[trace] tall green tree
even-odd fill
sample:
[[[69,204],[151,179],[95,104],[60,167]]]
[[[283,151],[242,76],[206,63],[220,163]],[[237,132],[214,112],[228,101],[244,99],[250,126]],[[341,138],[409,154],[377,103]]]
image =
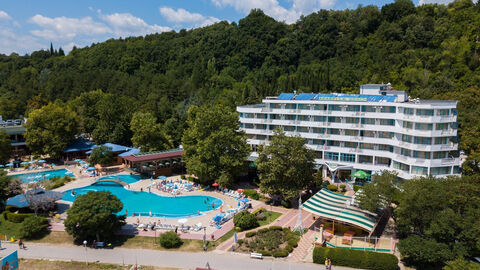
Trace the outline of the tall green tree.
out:
[[[258,149],[258,158],[256,161],[259,173],[260,185],[262,191],[274,196],[279,196],[287,200],[290,200],[299,195],[300,191],[314,185],[314,160],[315,154],[313,150],[309,149],[305,146],[305,138],[286,136],[282,130],[275,129],[269,145],[260,145]]]
[[[96,192],[89,192],[86,194],[78,196],[71,207],[67,210],[67,217],[64,223],[67,232],[74,237],[75,241],[91,240],[102,241],[113,238],[115,234],[125,223],[125,216],[119,216],[115,215],[122,210],[123,206],[122,202],[114,195],[107,191],[100,191]]]
[[[78,129],[77,115],[69,108],[59,103],[51,103],[41,108],[32,111],[27,119],[25,136],[27,145],[32,152],[37,155],[44,155],[46,154],[53,158],[59,158],[63,151],[74,138],[77,133]]]
[[[379,173],[374,175],[372,183],[368,183],[363,186],[361,192],[359,192],[356,198],[358,201],[361,208],[372,212],[376,212],[381,209],[390,208],[393,201],[398,201],[401,192],[398,186],[397,173],[386,170]]]
[[[164,130],[161,124],[157,123],[157,119],[150,113],[136,112],[133,116],[130,124],[130,128],[133,133],[132,142],[135,146],[140,148],[144,152],[160,150],[164,150],[173,148],[173,144],[172,140],[169,135],[165,134]]]
[[[11,155],[11,145],[10,138],[4,131],[0,131],[0,163],[4,163],[8,161],[10,159]]]
[[[94,165],[95,164],[109,164],[114,161],[114,155],[111,148],[103,145],[101,145],[94,148],[93,148],[88,160],[89,163]]]
[[[249,151],[246,141],[246,137],[243,131],[239,131],[239,127],[238,114],[221,105],[203,106],[202,107],[192,106],[188,111],[187,123],[188,127],[185,131],[182,140],[182,144],[185,150],[184,158],[188,172],[194,174],[203,184],[211,184],[223,174],[225,174],[229,177],[235,177],[240,170],[244,168]]]

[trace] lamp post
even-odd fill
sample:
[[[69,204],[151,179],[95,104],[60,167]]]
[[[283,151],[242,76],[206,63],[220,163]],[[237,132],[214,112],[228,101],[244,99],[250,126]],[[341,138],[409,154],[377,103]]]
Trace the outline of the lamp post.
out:
[[[205,252],[207,250],[206,243],[206,227],[203,227],[204,231],[203,240],[203,248]]]
[[[85,261],[87,266],[88,266],[87,253],[87,240],[84,240],[83,242],[85,249]]]

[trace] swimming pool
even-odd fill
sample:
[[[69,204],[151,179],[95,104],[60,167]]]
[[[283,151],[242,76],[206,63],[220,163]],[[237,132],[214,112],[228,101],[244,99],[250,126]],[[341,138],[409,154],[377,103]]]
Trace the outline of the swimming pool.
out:
[[[9,176],[12,178],[16,178],[20,180],[24,183],[26,183],[37,182],[37,181],[49,179],[53,177],[63,177],[68,175],[69,176],[74,177],[74,173],[70,171],[65,169],[60,169],[58,170],[46,171],[30,173],[26,173],[13,175]]]
[[[90,185],[85,187],[73,189],[77,195],[73,195],[71,190],[66,191],[63,196],[62,200],[73,202],[76,196],[85,194],[91,191],[109,191],[120,199],[123,204],[123,209],[116,214],[123,215],[127,213],[128,217],[134,215],[148,216],[161,217],[177,218],[180,217],[195,216],[203,212],[213,210],[212,204],[216,210],[223,202],[219,199],[211,196],[195,195],[191,195],[172,197],[161,196],[153,193],[150,193],[146,190],[142,192],[129,190],[116,183],[108,182],[103,182],[96,185]],[[139,181],[140,177],[132,175],[120,175],[113,177],[103,177],[99,179],[117,178],[129,184]]]

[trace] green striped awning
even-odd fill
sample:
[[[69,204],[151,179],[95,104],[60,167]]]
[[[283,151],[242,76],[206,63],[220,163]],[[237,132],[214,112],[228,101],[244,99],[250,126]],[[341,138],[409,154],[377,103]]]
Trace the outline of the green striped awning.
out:
[[[332,192],[326,189],[322,189],[308,200],[302,204],[302,208],[307,211],[324,218],[333,220],[359,227],[369,232],[374,230],[376,223],[375,219],[371,218],[369,214],[357,207],[351,205],[352,197]]]

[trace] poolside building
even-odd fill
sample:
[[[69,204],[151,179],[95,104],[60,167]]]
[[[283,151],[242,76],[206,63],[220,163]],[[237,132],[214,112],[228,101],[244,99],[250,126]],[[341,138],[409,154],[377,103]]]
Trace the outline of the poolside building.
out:
[[[27,148],[26,141],[24,135],[26,131],[26,129],[23,125],[19,124],[20,125],[16,125],[0,127],[0,131],[2,131],[6,133],[10,138],[10,142],[12,151],[12,156],[16,157],[20,157],[29,153],[29,149]]]
[[[457,124],[457,101],[447,100],[422,100],[409,98],[405,92],[395,90],[388,84],[368,84],[360,86],[360,94],[347,94],[283,93],[278,96],[264,98],[261,104],[242,106],[237,107],[240,117],[240,128],[246,132],[252,151],[250,159],[255,159],[257,146],[261,144],[268,144],[274,129],[281,128],[288,136],[300,136],[305,139],[307,147],[315,150],[317,167],[322,169],[322,175],[341,179],[348,178],[355,171],[362,170],[372,173],[387,169],[397,172],[401,179],[411,179],[418,176],[432,175],[438,177],[460,174],[460,161],[458,153]]]
[[[158,151],[139,153],[133,153],[129,155],[119,155],[123,160],[123,164],[127,167],[132,169],[140,173],[150,175],[153,177],[163,175],[168,176],[174,173],[184,173],[184,164],[182,160],[182,156],[185,151],[181,148],[177,148],[164,151]]]

